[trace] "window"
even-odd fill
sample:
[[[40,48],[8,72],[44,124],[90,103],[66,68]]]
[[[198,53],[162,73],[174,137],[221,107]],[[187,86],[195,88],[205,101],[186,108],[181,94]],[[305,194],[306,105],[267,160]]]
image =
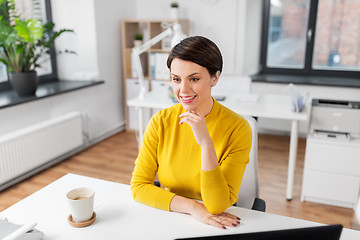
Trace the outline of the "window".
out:
[[[281,38],[282,28],[281,29],[282,23],[282,17],[280,16],[273,15],[271,19],[270,19],[269,34],[269,42],[272,43],[277,41]]]
[[[51,11],[50,0],[40,0],[36,1],[30,0],[24,0],[20,1],[16,1],[16,5],[19,10],[22,14],[22,16],[29,16],[34,15],[45,22],[52,21],[51,15]],[[36,70],[39,77],[39,81],[42,82],[53,81],[57,79],[55,51],[53,48],[49,54],[45,54],[41,58],[40,62],[42,66],[36,69]],[[11,89],[10,83],[9,83],[7,74],[6,67],[3,63],[0,63],[0,92],[1,90],[5,91]],[[36,9],[33,9],[33,3],[38,1],[39,5],[40,12],[36,12]]]
[[[360,78],[360,0],[266,0],[264,6],[263,33],[261,55],[261,73],[266,74],[281,74],[311,76],[330,76]]]

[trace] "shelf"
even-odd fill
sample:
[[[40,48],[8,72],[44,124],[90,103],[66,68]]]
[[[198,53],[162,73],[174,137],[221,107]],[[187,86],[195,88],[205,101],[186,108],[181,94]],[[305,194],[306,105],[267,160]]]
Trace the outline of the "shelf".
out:
[[[156,52],[165,53],[169,53],[170,51],[169,50],[159,49],[149,49],[148,52]]]
[[[159,48],[151,48],[145,51],[148,52],[156,52],[165,53],[169,53],[170,51],[171,50],[167,50]],[[130,55],[133,48],[125,48],[126,49],[124,50],[129,52]]]

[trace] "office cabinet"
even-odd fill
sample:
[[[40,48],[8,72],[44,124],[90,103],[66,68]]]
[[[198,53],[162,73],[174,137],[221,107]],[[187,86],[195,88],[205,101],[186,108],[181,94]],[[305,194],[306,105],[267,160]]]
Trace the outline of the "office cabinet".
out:
[[[139,79],[134,79],[128,78],[130,79],[126,79],[126,86],[127,100],[133,98],[134,98],[139,95],[140,89]],[[128,121],[127,122],[127,129],[130,130],[138,130],[138,123],[137,118],[138,120],[138,114],[135,108],[136,107],[130,107],[128,108],[127,109],[127,115],[126,117]],[[143,121],[144,126],[146,126],[151,117],[151,113],[150,109],[145,109],[144,112],[144,123]],[[148,79],[147,81],[146,79],[146,85],[147,91],[149,88]]]
[[[320,138],[313,134],[309,134],[307,141],[304,169],[304,173],[301,200],[321,203],[350,208],[355,208],[357,202],[359,198],[360,182],[360,139],[353,139],[343,140],[327,138]]]

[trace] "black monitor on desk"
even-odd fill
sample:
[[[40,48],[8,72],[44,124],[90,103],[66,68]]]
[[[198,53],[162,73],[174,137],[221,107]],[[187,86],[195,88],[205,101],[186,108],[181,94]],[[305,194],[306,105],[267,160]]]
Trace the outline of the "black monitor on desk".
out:
[[[300,228],[281,230],[246,233],[233,234],[225,235],[207,236],[201,237],[179,238],[177,239],[190,240],[217,240],[221,239],[232,240],[339,240],[340,238],[343,226],[341,225],[328,225],[324,226],[310,227],[304,228]]]

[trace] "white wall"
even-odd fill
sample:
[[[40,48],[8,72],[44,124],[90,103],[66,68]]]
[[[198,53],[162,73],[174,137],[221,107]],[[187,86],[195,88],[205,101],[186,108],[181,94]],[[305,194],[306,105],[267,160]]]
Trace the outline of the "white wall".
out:
[[[68,28],[75,29],[76,34],[67,34],[60,37],[56,47],[65,46],[69,49],[77,51],[77,55],[58,55],[58,72],[62,79],[70,80],[76,77],[91,78],[98,75],[99,79],[104,80],[105,84],[79,90],[7,108],[0,110],[0,135],[23,127],[61,115],[70,111],[75,110],[85,113],[89,116],[89,134],[91,139],[95,139],[124,126],[125,120],[123,108],[122,93],[121,31],[120,24],[122,19],[135,17],[135,2],[124,0],[51,0],[52,6],[53,20],[58,28]]]
[[[223,54],[224,66],[223,73],[233,73],[238,71],[239,60],[242,53],[238,45],[238,31],[241,31],[242,26],[238,26],[238,19],[240,15],[241,23],[246,9],[242,6],[246,5],[246,1],[232,0],[217,0],[213,1],[199,0],[178,0],[179,6],[179,17],[182,18],[189,19],[190,23],[190,35],[201,35],[207,37],[215,42],[218,46]],[[170,18],[170,0],[155,0],[151,1],[147,0],[137,0],[137,11],[136,16],[139,18]]]
[[[241,21],[243,21],[244,27],[242,31],[239,31],[239,35],[238,39],[241,40],[242,52],[239,54],[242,58],[241,66],[241,70],[239,73],[246,75],[250,75],[258,72],[259,67],[260,55],[261,36],[262,14],[262,8],[263,0],[247,0],[244,7],[246,12],[245,19]]]

